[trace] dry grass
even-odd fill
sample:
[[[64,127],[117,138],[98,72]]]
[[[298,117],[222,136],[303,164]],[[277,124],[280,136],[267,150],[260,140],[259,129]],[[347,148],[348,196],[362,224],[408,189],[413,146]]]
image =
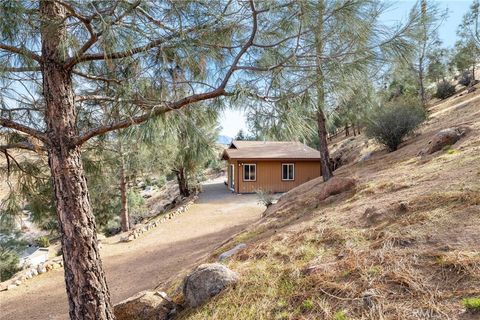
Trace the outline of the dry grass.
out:
[[[251,247],[229,262],[228,266],[241,274],[240,282],[199,309],[189,310],[181,314],[180,319],[332,319],[341,311],[350,319],[421,319],[420,315],[442,318],[462,312],[461,300],[475,293],[480,284],[479,255],[473,252],[451,252],[441,253],[421,251],[404,247],[396,240],[384,235],[372,247],[367,230],[332,228],[312,228],[299,232],[276,236],[266,242]]]
[[[477,319],[466,312],[463,299],[480,296],[480,136],[480,100],[464,96],[434,106],[435,115],[417,136],[408,141],[397,151],[390,154],[377,150],[370,160],[340,168],[335,175],[356,178],[358,182],[355,192],[342,196],[333,196],[322,202],[304,199],[275,214],[275,219],[266,219],[223,247],[228,250],[235,243],[246,241],[249,247],[231,258],[226,264],[241,275],[239,283],[200,308],[180,313],[180,319],[383,319]],[[436,131],[457,124],[470,124],[471,132],[453,147],[424,158],[416,156]]]

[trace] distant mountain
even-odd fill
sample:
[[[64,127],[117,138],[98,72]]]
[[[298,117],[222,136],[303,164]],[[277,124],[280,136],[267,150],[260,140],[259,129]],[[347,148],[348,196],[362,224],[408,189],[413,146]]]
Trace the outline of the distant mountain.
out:
[[[217,143],[226,145],[230,144],[233,139],[231,137],[223,135],[220,135],[217,140]]]

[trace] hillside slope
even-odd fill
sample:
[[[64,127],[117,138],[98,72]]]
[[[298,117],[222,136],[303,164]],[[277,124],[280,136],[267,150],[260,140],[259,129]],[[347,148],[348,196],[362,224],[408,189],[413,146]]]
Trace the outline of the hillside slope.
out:
[[[179,319],[449,319],[479,319],[480,315],[467,312],[462,304],[463,298],[480,296],[480,93],[473,93],[454,97],[436,104],[431,108],[429,121],[396,152],[388,153],[378,146],[369,159],[344,166],[334,173],[339,177],[350,177],[356,180],[355,190],[332,196],[322,201],[317,201],[319,182],[315,181],[299,192],[295,190],[284,196],[284,205],[270,208],[265,218],[225,244],[211,256],[210,261],[216,260],[219,253],[232,248],[236,243],[245,242],[248,247],[226,262],[227,266],[241,274],[237,286],[227,290],[202,307],[180,313]],[[424,157],[417,156],[437,131],[454,126],[468,126],[470,130],[465,137],[449,148]]]

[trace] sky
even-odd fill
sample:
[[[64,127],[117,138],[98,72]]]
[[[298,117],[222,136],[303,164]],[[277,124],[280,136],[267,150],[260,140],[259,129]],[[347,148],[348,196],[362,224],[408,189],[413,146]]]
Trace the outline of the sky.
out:
[[[438,4],[440,9],[444,10],[448,8],[448,15],[446,20],[439,29],[439,36],[443,43],[443,46],[449,47],[453,47],[456,40],[456,34],[457,28],[461,21],[463,16],[468,10],[473,0],[435,0]],[[231,137],[234,137],[240,129],[247,131],[245,111],[231,110],[226,110],[220,119],[220,124],[222,128],[221,134]],[[394,1],[394,3],[384,15],[382,19],[387,24],[404,21],[408,15],[409,11],[416,1],[414,0],[404,0],[402,1]]]

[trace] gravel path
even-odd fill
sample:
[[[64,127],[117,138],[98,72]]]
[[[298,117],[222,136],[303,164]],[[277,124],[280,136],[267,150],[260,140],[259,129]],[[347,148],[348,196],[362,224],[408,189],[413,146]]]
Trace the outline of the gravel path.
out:
[[[263,208],[259,206],[255,195],[234,195],[227,191],[222,178],[204,183],[204,190],[197,202],[186,212],[144,234],[138,239],[129,243],[119,243],[103,244],[102,256],[113,303],[117,303],[143,290],[152,289],[160,285],[180,272],[192,267],[203,257],[228,238],[241,230],[246,226],[260,218]],[[29,280],[15,290],[0,292],[0,319],[32,319],[68,319],[68,306],[62,269],[57,269]]]

